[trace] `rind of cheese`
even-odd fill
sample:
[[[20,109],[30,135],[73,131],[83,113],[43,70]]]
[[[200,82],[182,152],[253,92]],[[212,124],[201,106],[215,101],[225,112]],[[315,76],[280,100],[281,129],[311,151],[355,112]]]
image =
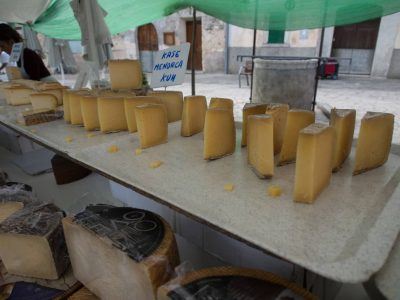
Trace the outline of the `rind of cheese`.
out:
[[[58,103],[57,99],[54,95],[46,93],[32,93],[34,94],[30,94],[30,101],[34,110],[45,109],[54,109],[57,107]]]
[[[356,111],[353,109],[332,109],[331,112],[330,125],[334,128],[335,132],[335,143],[333,161],[333,172],[337,172],[341,167],[344,162],[348,157],[351,151],[355,125],[356,115]]]
[[[331,178],[332,170],[332,163],[334,143],[335,133],[333,128],[327,125],[319,123],[312,124],[300,131],[298,141],[295,176],[294,197],[294,202],[313,203],[321,192],[328,186]]]
[[[142,70],[141,65],[139,60],[132,60],[125,59],[121,60],[109,60],[108,63],[111,85],[111,89],[114,90],[140,89],[142,86]]]
[[[127,130],[128,128],[125,112],[124,103],[124,98],[120,97],[99,97],[97,101],[98,107],[98,115],[100,126],[100,130],[105,133],[110,132],[115,132]]]
[[[30,103],[30,94],[35,93],[32,89],[24,87],[18,86],[11,86],[9,87],[4,89],[4,91],[6,98],[7,103],[14,106],[31,104]]]
[[[361,121],[360,131],[357,143],[355,159],[355,164],[353,172],[353,176],[365,172],[383,165],[388,159],[390,151],[393,133],[394,123],[394,115],[389,113],[368,112]]]
[[[248,128],[247,147],[248,149],[247,153],[248,163],[259,178],[271,178],[274,173],[274,124],[272,116],[264,114],[260,115],[252,115],[248,117]]]
[[[188,137],[203,131],[204,127],[205,117],[207,109],[207,104],[206,97],[198,95],[199,96],[187,96],[184,98],[182,118],[181,129],[181,136]]]
[[[203,155],[204,159],[209,160],[217,159],[234,153],[236,144],[236,133],[233,115],[229,109],[215,108],[211,109],[208,109],[206,113],[204,129],[204,148]]]
[[[300,131],[304,128],[315,122],[315,113],[311,111],[304,110],[298,109],[292,109],[288,111],[284,137],[279,159],[278,165],[282,165],[294,162],[296,160],[297,146],[298,139]]]
[[[183,96],[182,92],[178,91],[153,91],[148,93],[148,96],[151,96],[159,98],[166,108],[168,117],[168,121],[169,123],[178,121],[182,119],[183,101]]]
[[[233,116],[233,111],[234,105],[233,100],[226,98],[224,98],[212,97],[210,100],[209,108],[221,108],[228,109],[232,114]]]
[[[135,113],[135,110],[137,106],[148,104],[161,104],[161,99],[156,97],[150,96],[135,96],[131,97],[126,97],[124,101],[124,106],[126,119],[127,121],[128,131],[131,133],[137,132],[137,125]]]
[[[98,114],[98,112],[97,97],[93,96],[83,96],[80,101],[82,114],[83,124],[86,130],[89,131],[97,130],[100,128],[100,124]]]
[[[268,105],[269,104],[264,104],[246,103],[243,108],[242,111],[242,135],[241,146],[243,147],[247,146],[247,128],[248,120],[247,120],[250,115],[264,114]]]
[[[165,106],[161,104],[144,104],[146,105],[136,106],[135,113],[140,142],[140,148],[144,149],[161,144],[168,142],[168,125],[167,112]]]
[[[281,152],[285,131],[287,119],[287,115],[289,110],[289,106],[288,104],[280,103],[270,103],[267,107],[265,113],[270,115],[273,117],[274,125],[274,153],[275,155]]]
[[[82,111],[80,101],[81,103],[81,98],[84,96],[91,95],[87,92],[83,91],[72,91],[67,94],[69,94],[68,99],[70,114],[70,121],[72,125],[83,125]]]

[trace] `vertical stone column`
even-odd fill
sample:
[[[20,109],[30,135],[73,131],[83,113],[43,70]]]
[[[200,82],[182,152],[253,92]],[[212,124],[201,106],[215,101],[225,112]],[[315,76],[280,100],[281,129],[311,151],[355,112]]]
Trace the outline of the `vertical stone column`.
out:
[[[322,54],[323,57],[327,57],[331,56],[331,52],[332,48],[334,31],[334,27],[329,27],[325,28],[325,29],[323,45]]]

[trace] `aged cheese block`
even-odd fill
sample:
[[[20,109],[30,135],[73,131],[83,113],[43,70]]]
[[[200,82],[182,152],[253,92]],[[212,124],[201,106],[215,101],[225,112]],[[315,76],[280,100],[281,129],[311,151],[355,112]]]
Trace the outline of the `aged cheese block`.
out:
[[[272,273],[254,269],[241,268],[235,267],[214,267],[187,273],[172,280],[158,289],[158,300],[212,299],[247,300],[300,299],[313,300],[317,298],[306,290],[294,283]]]
[[[72,125],[83,125],[82,111],[81,108],[81,98],[84,96],[90,95],[88,92],[84,91],[72,91],[68,92],[67,102],[69,103],[70,121]]]
[[[57,104],[58,106],[63,105],[63,90],[66,88],[56,88],[58,89],[50,88],[44,88],[40,90],[40,92],[48,94],[51,94],[55,96],[57,100]]]
[[[359,174],[378,167],[384,164],[388,158],[391,146],[394,123],[394,115],[389,113],[371,112],[367,112],[365,116],[362,118],[361,123],[360,132],[358,137],[353,175]]]
[[[335,132],[335,143],[333,161],[333,172],[338,171],[351,152],[353,138],[355,125],[356,115],[356,111],[353,109],[332,109],[330,116],[330,125],[334,128]]]
[[[281,152],[285,131],[287,119],[287,115],[289,110],[289,106],[288,104],[278,103],[270,103],[268,105],[265,113],[270,115],[273,117],[274,127],[274,153],[275,155]]]
[[[62,118],[62,111],[57,111],[53,109],[40,109],[36,110],[30,110],[18,112],[16,116],[17,123],[27,126],[39,124],[53,121]]]
[[[127,123],[124,106],[124,97],[98,97],[97,103],[98,107],[98,115],[100,126],[100,130],[105,133],[110,132],[114,132],[123,131],[128,129]]]
[[[0,223],[1,223],[14,213],[21,209],[27,204],[31,202],[37,201],[36,198],[32,192],[32,188],[28,185],[22,183],[12,182],[8,182],[0,187]]]
[[[37,88],[42,82],[34,80],[24,79],[18,79],[11,82],[18,84],[19,84],[25,87],[36,90]]]
[[[247,127],[248,117],[251,115],[264,114],[268,105],[269,104],[264,104],[246,103],[243,108],[242,111],[242,135],[241,146],[244,147],[247,145]]]
[[[30,94],[35,93],[32,89],[24,87],[18,86],[11,86],[9,87],[4,89],[4,91],[6,98],[7,103],[14,106],[30,104]]]
[[[169,280],[173,270],[179,263],[179,257],[176,243],[173,232],[168,224],[158,216],[148,211],[126,207],[117,207],[106,205],[89,206],[82,212],[72,218],[68,217],[63,220],[64,229],[74,275],[82,283],[93,293],[101,299],[128,299],[155,300],[157,288]]]
[[[111,85],[111,89],[115,90],[138,89],[142,87],[142,71],[140,61],[134,60],[122,59],[124,60],[109,60],[108,63]]]
[[[160,98],[162,103],[166,106],[167,113],[168,117],[168,123],[173,122],[181,120],[182,116],[183,104],[183,96],[182,92],[178,91],[153,91],[148,93],[149,96]]]
[[[205,116],[207,109],[207,102],[205,96],[187,96],[184,98],[183,109],[181,127],[181,135],[185,137],[191,136],[198,133],[203,131],[204,128]]]
[[[235,150],[236,142],[236,133],[233,115],[229,109],[217,108],[208,109],[206,113],[204,129],[204,159],[211,160],[220,158],[224,156],[232,154]]]
[[[252,115],[248,117],[248,135],[247,139],[248,155],[248,162],[259,178],[271,178],[274,173],[274,121],[272,116],[265,114],[259,115]]]
[[[23,77],[21,72],[19,68],[15,66],[7,66],[6,69],[6,73],[9,81],[14,80],[22,79]]]
[[[222,98],[212,97],[210,100],[209,108],[224,108],[230,110],[233,116],[233,111],[234,105],[233,100],[225,98]]]
[[[57,99],[54,95],[45,93],[32,93],[34,94],[30,94],[30,101],[34,110],[45,109],[54,109],[57,107],[58,103]]]
[[[142,149],[150,147],[164,143],[166,143],[168,139],[168,122],[166,109],[164,105],[160,104],[144,104],[146,105],[137,106],[135,110],[136,122],[140,140],[140,146]]]
[[[160,98],[149,96],[136,96],[132,97],[126,97],[124,101],[124,106],[125,112],[128,128],[129,133],[137,132],[137,128],[135,112],[136,107],[141,105],[148,104],[161,104],[161,102]]]
[[[294,162],[296,160],[297,144],[299,133],[302,129],[315,122],[315,113],[310,111],[298,109],[292,109],[288,111],[284,137],[279,159],[278,165],[282,165]]]
[[[97,97],[95,96],[91,96],[87,95],[82,97],[80,102],[81,106],[81,110],[82,114],[83,124],[86,130],[91,131],[100,129],[100,124],[98,114],[98,110]]]
[[[61,223],[64,213],[52,204],[44,204],[40,202],[33,202],[28,204],[22,209],[12,215],[0,224],[0,256],[8,272],[15,275],[46,279],[57,279],[65,270],[69,263],[68,255]]]
[[[332,172],[332,164],[335,133],[333,127],[320,123],[316,123],[310,125],[299,132],[295,175],[294,198],[295,202],[309,203],[313,203],[319,195],[329,184]]]

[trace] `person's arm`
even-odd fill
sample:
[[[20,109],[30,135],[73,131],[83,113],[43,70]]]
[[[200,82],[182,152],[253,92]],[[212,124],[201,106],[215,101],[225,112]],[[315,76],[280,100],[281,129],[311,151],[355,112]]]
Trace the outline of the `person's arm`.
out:
[[[6,66],[7,68],[8,63],[3,63],[0,67],[0,71],[2,71]]]
[[[39,81],[43,78],[51,75],[47,68],[45,66],[40,56],[34,51],[29,49],[25,49],[23,54],[24,56],[24,67],[25,71],[31,80],[35,80]]]

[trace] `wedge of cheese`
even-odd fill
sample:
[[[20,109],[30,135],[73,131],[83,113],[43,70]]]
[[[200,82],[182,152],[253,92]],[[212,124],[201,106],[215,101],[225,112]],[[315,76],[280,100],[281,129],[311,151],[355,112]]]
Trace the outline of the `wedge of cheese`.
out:
[[[285,131],[287,119],[287,115],[289,110],[289,106],[288,104],[278,103],[270,103],[268,105],[265,113],[270,115],[273,117],[274,125],[274,153],[275,155],[280,153],[282,147]]]
[[[138,106],[146,104],[162,104],[160,99],[156,97],[148,96],[134,96],[130,97],[126,97],[124,101],[125,114],[127,122],[128,127],[128,131],[131,133],[137,132],[137,125],[135,111],[137,106]]]
[[[292,109],[288,111],[284,137],[279,159],[278,165],[282,165],[294,162],[296,160],[297,144],[299,133],[302,129],[315,122],[315,113],[311,111],[304,110],[298,109]]]
[[[387,161],[390,151],[393,133],[394,123],[394,115],[389,113],[371,112],[367,112],[365,116],[362,118],[361,123],[360,132],[358,137],[353,175],[359,174],[378,167],[382,165]]]
[[[258,115],[252,115],[248,117],[248,130],[247,145],[248,149],[247,153],[248,163],[259,178],[271,178],[274,173],[274,138],[273,140],[274,132],[274,122],[272,116],[265,114]]]
[[[228,109],[232,114],[233,116],[233,111],[234,105],[233,100],[225,98],[222,98],[212,97],[210,100],[209,108],[221,108]]]
[[[4,91],[6,98],[7,103],[14,106],[31,104],[30,103],[30,94],[34,93],[34,90],[25,87],[19,86],[11,86],[9,87],[4,89]]]
[[[98,110],[97,97],[95,96],[83,96],[80,101],[83,123],[84,126],[87,131],[99,130],[100,128],[100,124],[98,114]]]
[[[35,202],[25,206],[23,209],[13,214],[0,224],[0,256],[8,272],[14,275],[54,280],[58,278],[65,270],[69,264],[68,255],[61,223],[64,213],[52,204],[44,204],[40,202]]]
[[[0,224],[4,221],[9,217],[16,212],[20,210],[26,205],[37,200],[32,192],[32,188],[28,185],[20,183],[14,182],[8,182],[1,186],[0,187]]]
[[[109,71],[110,75],[111,87],[112,90],[117,90],[138,89],[142,87],[142,72],[141,65],[139,60],[132,60],[125,59],[121,60],[109,60],[108,63]]]
[[[74,275],[87,288],[100,299],[126,299],[155,300],[157,288],[169,280],[175,267],[179,264],[179,257],[176,242],[171,228],[162,218],[148,211],[126,207],[117,207],[106,205],[94,205],[86,208],[83,212],[79,213],[72,218],[68,217],[63,220],[64,230]]]
[[[83,125],[82,111],[81,108],[81,97],[90,95],[89,92],[83,91],[70,91],[69,94],[68,99],[70,115],[70,121],[72,125]]]
[[[320,123],[312,124],[300,131],[298,141],[295,176],[294,197],[294,201],[305,203],[313,203],[321,192],[329,185],[332,172],[333,151],[334,146],[335,132],[333,128],[325,124]]]
[[[335,132],[335,142],[333,162],[333,172],[337,172],[341,167],[344,162],[348,157],[351,151],[355,125],[356,115],[356,111],[353,109],[332,109],[331,112],[330,125],[334,128]]]
[[[181,136],[188,137],[203,131],[204,128],[205,116],[207,109],[207,102],[205,96],[186,96],[184,99],[183,108],[181,128]]]
[[[100,127],[101,132],[105,133],[123,131],[128,129],[127,124],[124,107],[124,98],[120,97],[98,97],[97,101],[98,109],[98,116]]]
[[[236,133],[233,115],[230,109],[214,108],[212,109],[208,109],[206,113],[204,129],[204,148],[203,155],[204,159],[209,160],[217,159],[225,156],[234,153],[236,144]]]
[[[168,125],[167,112],[165,106],[162,104],[144,104],[146,105],[137,106],[135,110],[135,114],[137,126],[138,131],[140,140],[140,148],[146,148],[165,143],[167,143],[168,139]]]
[[[159,98],[166,108],[168,117],[168,121],[169,123],[181,120],[182,116],[183,104],[183,96],[182,92],[178,91],[154,91],[148,93],[148,96],[151,96]]]
[[[32,93],[34,94],[30,94],[30,101],[34,110],[47,109],[54,109],[57,107],[58,103],[57,99],[54,95],[45,93]]]
[[[64,120],[67,122],[65,123],[70,123],[71,121],[71,115],[70,111],[69,96],[71,92],[72,94],[72,91],[70,90],[63,90],[63,102]]]
[[[246,103],[243,108],[242,111],[242,135],[241,146],[244,147],[247,145],[247,131],[248,117],[252,115],[263,114],[264,114],[268,105],[269,104],[262,104]]]
[[[56,88],[58,89],[50,88],[44,88],[40,90],[40,92],[48,94],[51,94],[55,96],[57,100],[57,105],[59,106],[63,104],[63,90],[66,88]]]

